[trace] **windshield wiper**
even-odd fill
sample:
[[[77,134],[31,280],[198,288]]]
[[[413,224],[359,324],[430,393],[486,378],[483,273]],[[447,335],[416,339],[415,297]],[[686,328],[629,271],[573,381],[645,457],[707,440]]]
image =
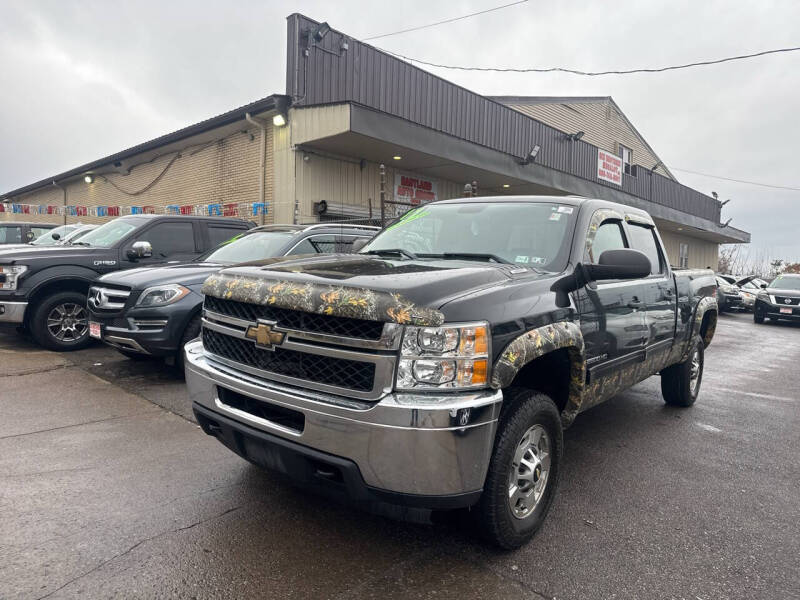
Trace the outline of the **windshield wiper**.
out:
[[[479,259],[488,260],[503,264],[514,264],[503,258],[493,254],[485,253],[452,252],[444,252],[446,253],[432,254],[420,254],[419,257],[430,258],[459,259]]]
[[[361,253],[364,254],[372,255],[393,254],[397,254],[413,260],[417,260],[418,256],[412,252],[404,249],[398,248],[390,249],[369,250]]]

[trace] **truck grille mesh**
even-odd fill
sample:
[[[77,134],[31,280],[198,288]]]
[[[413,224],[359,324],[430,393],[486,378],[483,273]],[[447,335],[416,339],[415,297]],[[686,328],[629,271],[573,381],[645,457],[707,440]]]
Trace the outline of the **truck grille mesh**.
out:
[[[775,298],[777,304],[791,306],[791,305],[795,306],[800,305],[800,298],[789,298],[782,296],[776,296]],[[789,301],[788,303],[786,302],[787,298]]]
[[[275,374],[358,391],[370,391],[373,387],[375,372],[375,364],[301,352],[278,347],[273,351],[259,349],[250,340],[244,340],[203,328],[203,344],[207,351],[220,357]]]
[[[210,311],[229,316],[254,322],[258,319],[263,319],[275,321],[279,327],[289,329],[368,340],[380,340],[385,325],[381,322],[352,318],[331,316],[227,300],[206,295],[205,302],[205,308]]]

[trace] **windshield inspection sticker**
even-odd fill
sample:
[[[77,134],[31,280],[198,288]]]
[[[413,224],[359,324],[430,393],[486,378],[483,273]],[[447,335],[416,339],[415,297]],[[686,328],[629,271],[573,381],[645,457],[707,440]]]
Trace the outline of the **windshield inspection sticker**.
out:
[[[549,218],[549,220],[553,221],[557,221],[560,220],[561,216],[561,213],[557,212],[552,212]]]
[[[559,206],[558,209],[558,213],[568,214],[572,214],[574,209],[573,207],[569,206]]]

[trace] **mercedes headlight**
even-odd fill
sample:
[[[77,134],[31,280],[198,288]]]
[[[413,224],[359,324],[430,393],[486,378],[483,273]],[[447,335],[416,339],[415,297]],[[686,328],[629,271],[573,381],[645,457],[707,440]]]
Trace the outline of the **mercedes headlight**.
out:
[[[171,304],[178,301],[190,293],[189,289],[183,286],[176,284],[156,286],[145,289],[140,296],[136,304],[137,307],[160,306]]]
[[[488,382],[489,360],[489,327],[485,322],[437,327],[405,327],[401,347],[401,355],[397,370],[396,389],[404,391],[426,389],[464,389],[485,387]]]
[[[28,267],[24,265],[8,265],[6,266],[0,266],[0,290],[16,290],[19,277],[25,272],[27,271]]]

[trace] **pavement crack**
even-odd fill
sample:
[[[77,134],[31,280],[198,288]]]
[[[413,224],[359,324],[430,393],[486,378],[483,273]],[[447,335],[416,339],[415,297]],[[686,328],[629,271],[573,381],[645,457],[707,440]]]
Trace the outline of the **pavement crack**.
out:
[[[100,563],[87,571],[71,579],[60,586],[44,595],[37,598],[37,600],[43,600],[62,590],[77,581],[101,569],[110,563],[129,554],[139,547],[148,542],[159,538],[188,530],[197,526],[222,517],[243,508],[248,504],[247,503],[228,509],[220,513],[183,527],[167,530],[141,540],[137,542],[125,550]]]
[[[23,376],[27,375],[34,374],[46,373],[58,370],[65,370],[71,368],[75,368],[74,365],[63,364],[46,368],[28,370],[24,371],[9,373],[0,373],[0,378]]]
[[[148,411],[126,415],[122,415],[100,419],[92,420],[84,422],[54,427],[46,429],[32,431],[18,434],[14,434],[0,437],[0,441],[8,439],[12,439],[32,435],[54,431],[58,430],[71,428],[103,422],[114,420],[146,415],[152,414],[156,414],[157,411],[149,410]]]

